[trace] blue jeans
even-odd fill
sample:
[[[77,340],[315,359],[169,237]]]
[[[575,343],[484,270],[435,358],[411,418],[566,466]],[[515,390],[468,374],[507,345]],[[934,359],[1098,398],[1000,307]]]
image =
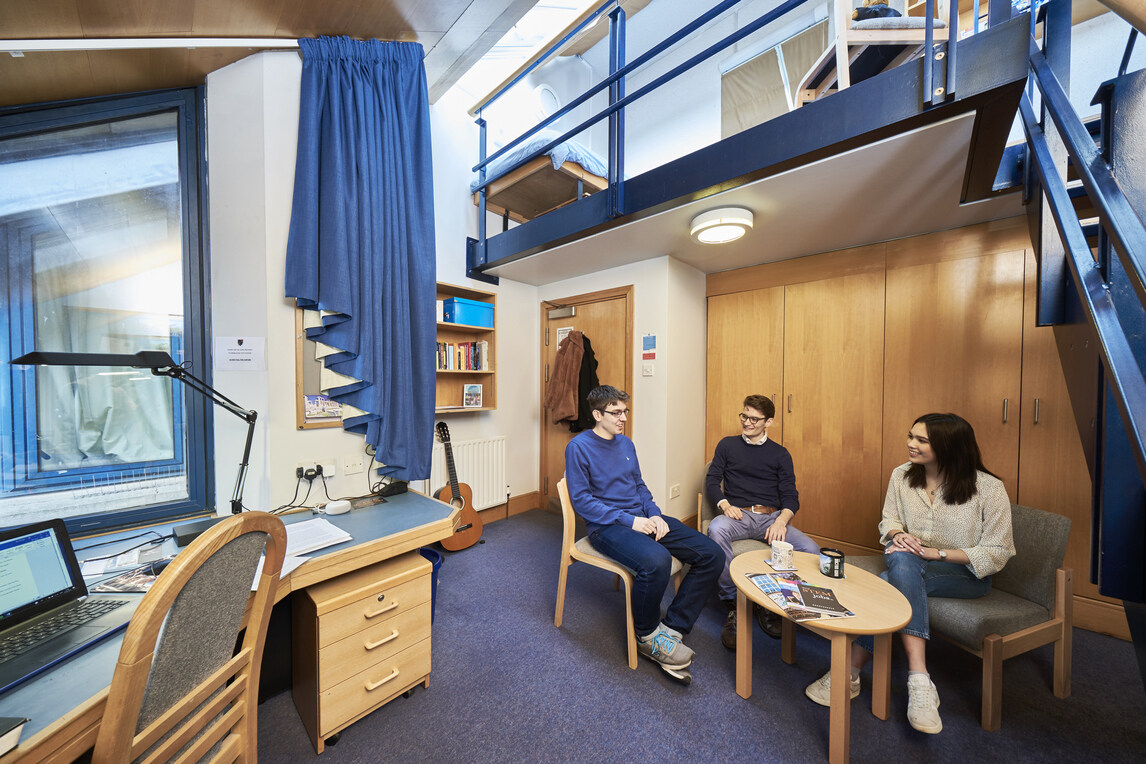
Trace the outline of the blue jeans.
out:
[[[736,589],[728,570],[733,557],[732,544],[736,540],[755,539],[764,542],[767,531],[779,516],[782,510],[778,511],[765,515],[744,511],[740,520],[735,520],[722,513],[714,517],[708,528],[708,534],[724,552],[726,559],[719,581],[719,598],[725,601],[736,600]],[[789,524],[785,538],[787,542],[792,544],[795,551],[819,554],[820,545],[803,533]]]
[[[632,605],[636,634],[642,637],[652,633],[661,622],[660,605],[670,580],[673,556],[691,567],[664,616],[664,625],[682,633],[688,633],[715,587],[724,565],[724,554],[714,541],[673,517],[663,516],[670,531],[659,540],[626,526],[614,524],[597,528],[588,537],[593,547],[634,572]]]

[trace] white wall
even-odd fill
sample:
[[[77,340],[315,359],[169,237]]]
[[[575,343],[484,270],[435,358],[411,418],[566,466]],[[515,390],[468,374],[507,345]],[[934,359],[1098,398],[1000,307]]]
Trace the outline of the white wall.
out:
[[[645,481],[662,511],[681,519],[695,512],[695,498],[700,482],[700,469],[704,462],[703,445],[705,328],[705,293],[704,274],[667,256],[538,287],[540,299],[552,299],[634,284],[634,382],[630,393],[635,414],[631,430],[626,433],[634,440]],[[657,357],[653,363],[653,376],[642,376],[641,348],[644,336],[656,335]],[[679,483],[681,495],[670,499],[670,487]],[[604,384],[624,385],[621,380],[600,380]]]

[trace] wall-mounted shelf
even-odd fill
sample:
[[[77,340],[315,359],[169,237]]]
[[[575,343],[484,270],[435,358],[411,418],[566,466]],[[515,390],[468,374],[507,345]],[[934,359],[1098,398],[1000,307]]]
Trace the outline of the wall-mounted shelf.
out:
[[[496,370],[497,366],[496,341],[496,295],[489,292],[438,282],[437,287],[437,299],[460,298],[490,304],[493,308],[494,326],[487,327],[438,321],[436,325],[437,342],[456,347],[465,343],[486,342],[486,369],[439,369],[437,373],[435,405],[437,414],[462,413],[497,410]],[[464,406],[466,385],[481,385],[480,405]]]

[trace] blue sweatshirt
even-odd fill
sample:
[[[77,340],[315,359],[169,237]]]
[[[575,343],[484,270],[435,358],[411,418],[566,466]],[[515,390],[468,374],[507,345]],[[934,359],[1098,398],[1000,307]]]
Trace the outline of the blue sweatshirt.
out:
[[[611,440],[604,439],[590,429],[579,434],[568,443],[565,453],[565,477],[574,509],[585,519],[589,533],[604,525],[620,524],[631,528],[636,517],[650,517],[662,514],[641,476],[639,465],[632,441],[621,433]]]

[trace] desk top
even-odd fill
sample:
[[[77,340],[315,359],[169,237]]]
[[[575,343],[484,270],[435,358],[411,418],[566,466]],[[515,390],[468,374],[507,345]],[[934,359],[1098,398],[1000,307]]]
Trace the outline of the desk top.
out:
[[[3,763],[41,760],[44,748],[52,748],[99,722],[123,637],[122,631],[0,696],[0,717],[29,717],[19,748],[0,758]],[[459,509],[413,491],[386,498],[386,502],[325,518],[352,536],[350,541],[302,555],[311,558],[280,581],[276,596],[276,603],[291,592],[410,551],[450,536],[459,522]],[[314,518],[310,511],[280,516],[286,525]],[[179,551],[173,538],[163,541],[162,551],[169,556]],[[138,534],[138,529],[102,537],[106,540]],[[162,534],[171,533],[171,524],[152,528]],[[119,550],[109,544],[102,553],[111,554]],[[123,549],[139,542],[124,540]],[[53,746],[44,745],[50,738]]]
[[[854,613],[856,617],[840,618],[827,617],[800,622],[800,625],[818,631],[854,634],[881,634],[901,629],[911,618],[911,606],[904,596],[889,583],[865,570],[845,564],[845,579],[830,578],[819,572],[819,555],[794,551],[795,572],[807,583],[832,589],[841,603]],[[752,582],[747,576],[775,572],[765,561],[767,553],[761,549],[737,555],[730,564],[730,574],[736,586],[752,601],[784,616],[784,610]]]

